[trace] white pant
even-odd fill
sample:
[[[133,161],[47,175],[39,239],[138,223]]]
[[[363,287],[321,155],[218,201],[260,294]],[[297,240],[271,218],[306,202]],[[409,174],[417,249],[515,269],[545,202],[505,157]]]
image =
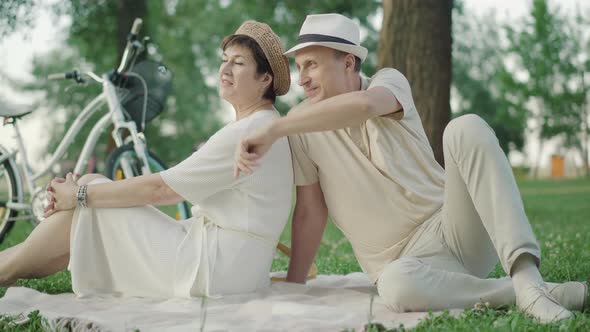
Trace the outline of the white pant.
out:
[[[504,270],[508,274],[519,255],[526,253],[533,255],[539,263],[540,250],[524,210],[521,198],[508,161],[500,147],[493,131],[485,121],[476,115],[465,115],[450,122],[446,128],[443,137],[443,145],[445,161],[445,196],[442,210],[424,223],[405,248],[400,258],[385,267],[378,281],[378,292],[394,311],[420,311],[470,307],[479,302],[489,302],[492,306],[515,303],[515,295],[510,278],[494,279],[484,279],[493,269],[499,258]]]

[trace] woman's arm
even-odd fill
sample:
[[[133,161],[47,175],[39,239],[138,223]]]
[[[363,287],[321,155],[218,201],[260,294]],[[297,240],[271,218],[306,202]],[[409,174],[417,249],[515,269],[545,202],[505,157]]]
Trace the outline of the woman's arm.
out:
[[[130,207],[148,205],[171,205],[185,200],[170,188],[163,180],[159,174],[151,174],[118,181],[87,185],[87,203],[88,207],[97,208],[103,208]],[[54,203],[53,211],[49,211],[47,216],[52,214],[57,211],[73,209],[76,205],[76,195],[79,187],[73,179],[71,174],[67,174],[65,182],[52,181],[51,186],[52,190],[50,194]]]
[[[156,173],[112,182],[93,184],[88,186],[87,195],[87,203],[89,207],[97,208],[116,207],[130,207],[148,205],[170,205],[178,203],[184,200],[181,196],[176,193],[165,183],[160,175]]]

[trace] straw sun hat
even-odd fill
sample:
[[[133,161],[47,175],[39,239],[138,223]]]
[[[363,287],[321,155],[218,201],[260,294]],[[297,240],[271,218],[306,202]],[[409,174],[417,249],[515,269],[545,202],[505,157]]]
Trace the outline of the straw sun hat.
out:
[[[255,21],[246,21],[236,30],[235,35],[245,35],[255,40],[262,50],[267,59],[274,74],[273,81],[273,89],[276,95],[284,95],[289,91],[290,85],[290,72],[288,59],[283,55],[284,51],[280,39],[272,30],[269,25]]]

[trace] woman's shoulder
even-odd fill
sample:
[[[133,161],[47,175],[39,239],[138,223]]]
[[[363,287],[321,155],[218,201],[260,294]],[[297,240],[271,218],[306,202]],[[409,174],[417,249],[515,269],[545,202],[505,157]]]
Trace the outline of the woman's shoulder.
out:
[[[246,135],[250,132],[267,124],[275,119],[280,118],[280,114],[275,110],[262,110],[255,113],[241,120],[228,124],[224,129],[229,132],[237,133],[241,135],[246,134]]]
[[[280,114],[275,110],[266,110],[262,111],[259,111],[241,120],[232,122],[227,124],[210,137],[208,141],[209,143],[218,142],[234,143],[252,131],[264,125],[277,118],[280,118]]]
[[[270,109],[266,110],[262,110],[258,111],[244,119],[248,124],[246,125],[252,126],[250,125],[261,123],[265,123],[273,120],[277,118],[280,118],[280,115],[277,110],[273,109]]]

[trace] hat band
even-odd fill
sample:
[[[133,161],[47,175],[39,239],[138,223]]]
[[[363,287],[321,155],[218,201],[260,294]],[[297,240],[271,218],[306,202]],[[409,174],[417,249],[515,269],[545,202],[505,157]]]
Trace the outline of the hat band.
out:
[[[333,42],[346,44],[351,45],[356,45],[356,44],[345,39],[337,37],[327,35],[317,34],[303,34],[305,35],[300,35],[298,38],[298,43],[300,44],[310,42]]]

